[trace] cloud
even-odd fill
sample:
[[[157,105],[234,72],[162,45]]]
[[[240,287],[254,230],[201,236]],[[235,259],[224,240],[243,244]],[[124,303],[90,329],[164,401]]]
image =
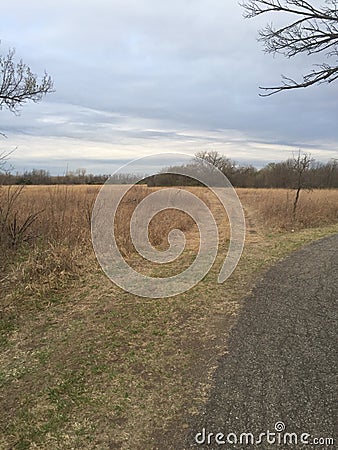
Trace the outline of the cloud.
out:
[[[315,87],[303,91],[284,93],[264,99],[258,96],[258,86],[279,83],[281,73],[298,77],[319,59],[304,57],[288,60],[265,55],[256,40],[258,28],[265,24],[267,17],[244,21],[238,1],[210,0],[193,0],[162,2],[155,0],[97,0],[93,2],[32,0],[28,3],[17,0],[2,5],[2,50],[14,45],[18,53],[39,74],[46,68],[53,77],[57,91],[40,104],[25,106],[19,118],[1,110],[2,130],[10,137],[11,145],[18,146],[18,160],[27,164],[50,161],[52,166],[55,152],[64,160],[84,158],[82,166],[97,158],[128,158],[158,150],[187,151],[216,148],[232,157],[250,162],[284,158],[296,147],[313,150],[319,159],[325,159],[337,152],[338,130],[336,123],[338,114],[338,93],[336,85]]]

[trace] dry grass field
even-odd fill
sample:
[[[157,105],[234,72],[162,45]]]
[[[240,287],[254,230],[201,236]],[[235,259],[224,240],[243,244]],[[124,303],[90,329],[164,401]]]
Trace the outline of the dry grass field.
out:
[[[242,299],[252,288],[256,279],[274,262],[308,242],[338,231],[338,191],[302,191],[296,215],[292,214],[293,190],[237,189],[247,220],[247,237],[242,259],[232,276],[223,284],[217,284],[217,277],[229,243],[228,220],[215,196],[204,188],[189,188],[205,201],[215,217],[220,233],[219,252],[213,268],[199,284],[187,292],[171,298],[155,300],[137,297],[118,288],[103,273],[95,258],[90,238],[91,211],[99,186],[27,186],[21,192],[19,187],[0,187],[1,266],[0,369],[0,449],[178,449],[184,436],[189,415],[194,414],[207,395],[210,379],[220,354],[226,350],[226,336],[240,311]],[[177,264],[177,270],[190,264],[197,252],[197,228],[188,216],[172,210],[160,214],[154,219],[149,231],[149,239],[157,247],[166,248],[168,230],[177,227],[186,233],[187,247]],[[136,255],[128,233],[129,220],[136,205],[153,190],[138,185],[126,196],[118,212],[116,230],[121,251],[134,268],[150,272],[155,276],[166,276],[173,268],[147,266]]]
[[[337,190],[318,190],[302,191],[300,197],[299,203],[297,207],[295,217],[293,217],[293,204],[295,193],[293,190],[285,189],[238,189],[238,193],[244,207],[250,207],[253,213],[264,230],[269,231],[287,231],[318,227],[336,223],[338,218],[338,195]]]

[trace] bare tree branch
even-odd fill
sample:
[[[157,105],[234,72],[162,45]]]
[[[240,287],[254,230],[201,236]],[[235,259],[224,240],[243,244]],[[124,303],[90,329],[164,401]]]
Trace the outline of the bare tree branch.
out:
[[[19,113],[20,107],[29,101],[38,102],[48,93],[53,92],[53,82],[50,76],[45,72],[40,81],[38,81],[38,78],[25,63],[21,60],[17,63],[14,62],[15,49],[11,49],[5,56],[0,55],[0,110],[5,107],[15,114]]]
[[[14,62],[15,49],[11,49],[5,56],[0,55],[0,111],[5,107],[15,114],[19,114],[20,107],[29,101],[38,102],[48,93],[53,92],[53,81],[46,71],[39,82],[38,78],[25,63],[21,60],[17,63]],[[0,172],[3,172],[10,169],[7,164],[9,156],[15,150],[7,152],[0,152]],[[0,132],[0,136],[7,137],[4,133]]]
[[[0,153],[0,174],[2,173],[6,173],[12,169],[12,167],[8,164],[8,160],[10,156],[16,149],[15,147],[13,150],[9,151],[4,151]]]
[[[263,43],[265,52],[274,54],[278,53],[290,58],[300,53],[313,54],[324,54],[327,58],[335,58],[334,64],[323,63],[317,66],[320,70],[314,70],[304,75],[302,81],[296,81],[288,77],[283,76],[282,84],[275,87],[259,87],[266,92],[260,96],[268,96],[284,90],[303,88],[316,84],[330,83],[338,78],[338,0],[326,0],[321,7],[313,6],[312,2],[303,0],[249,0],[241,3],[245,10],[244,17],[251,18],[265,13],[278,12],[295,19],[288,25],[276,29],[271,23],[260,30],[258,40]]]
[[[258,95],[263,97],[270,96],[280,91],[294,89],[305,88],[314,84],[319,83],[323,83],[325,82],[330,83],[334,81],[338,78],[338,67],[332,68],[325,64],[318,66],[323,69],[316,71],[315,70],[308,74],[303,77],[303,82],[299,82],[287,77],[282,76],[283,80],[281,86],[271,87],[259,87],[266,92]]]

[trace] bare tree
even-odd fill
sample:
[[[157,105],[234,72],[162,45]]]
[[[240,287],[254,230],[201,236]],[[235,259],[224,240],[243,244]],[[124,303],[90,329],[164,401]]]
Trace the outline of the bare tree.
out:
[[[295,218],[298,203],[301,190],[306,186],[305,181],[305,175],[309,170],[314,160],[312,159],[310,154],[306,153],[302,153],[299,149],[298,155],[293,157],[290,161],[291,168],[295,175],[295,185],[296,193],[295,198],[293,204],[293,218]]]
[[[194,162],[198,164],[203,164],[203,161],[207,163],[209,167],[213,166],[220,170],[223,174],[228,175],[234,169],[235,163],[225,156],[217,151],[200,151],[195,154],[194,158]]]
[[[307,87],[315,84],[330,83],[338,78],[338,67],[337,63],[338,51],[338,0],[327,0],[320,6],[314,6],[313,3],[318,3],[311,0],[250,0],[240,3],[245,9],[245,17],[250,18],[267,13],[276,12],[292,17],[292,22],[288,25],[276,28],[271,24],[260,30],[258,40],[264,43],[265,52],[274,54],[278,53],[290,58],[298,54],[305,53],[309,55],[316,54],[323,54],[327,60],[331,59],[334,63],[325,62],[316,65],[314,69],[303,76],[301,82],[282,75],[282,84],[274,87],[259,87],[265,91],[261,96],[268,96],[281,91]]]
[[[39,102],[44,95],[53,91],[53,81],[46,71],[39,82],[37,75],[32,72],[29,66],[27,66],[21,59],[17,64],[14,60],[15,50],[11,48],[5,56],[0,55],[0,110],[4,107],[8,108],[13,113],[18,114],[20,107],[28,101]]]
[[[40,82],[37,76],[31,70],[21,59],[17,64],[14,60],[15,50],[11,48],[5,56],[0,54],[0,110],[6,108],[15,114],[19,114],[20,107],[29,101],[38,102],[48,93],[53,92],[53,82],[50,76],[45,72]],[[14,150],[7,152],[0,152],[0,172],[8,169],[7,162],[9,156]],[[0,132],[1,136],[6,137],[4,133]]]

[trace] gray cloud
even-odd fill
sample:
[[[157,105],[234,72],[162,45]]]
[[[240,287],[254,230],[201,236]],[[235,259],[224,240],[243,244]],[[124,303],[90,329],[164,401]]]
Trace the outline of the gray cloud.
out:
[[[82,151],[84,161],[99,156],[107,160],[107,152],[118,158],[139,156],[160,147],[172,151],[186,149],[188,153],[215,145],[233,158],[256,162],[270,159],[282,158],[294,147],[313,149],[318,157],[326,158],[337,150],[338,85],[316,87],[306,90],[281,94],[263,99],[258,96],[258,86],[279,83],[281,73],[297,77],[319,59],[306,57],[289,60],[264,55],[256,40],[257,30],[267,19],[244,20],[237,1],[211,0],[193,0],[162,2],[154,0],[123,0],[86,2],[61,0],[57,2],[32,0],[28,3],[14,0],[2,6],[2,51],[11,46],[16,47],[18,53],[37,73],[46,69],[53,75],[56,91],[45,102],[25,107],[18,118],[3,110],[1,128],[23,152],[19,159],[33,164],[46,159],[57,148],[66,160],[73,157],[77,162]]]

